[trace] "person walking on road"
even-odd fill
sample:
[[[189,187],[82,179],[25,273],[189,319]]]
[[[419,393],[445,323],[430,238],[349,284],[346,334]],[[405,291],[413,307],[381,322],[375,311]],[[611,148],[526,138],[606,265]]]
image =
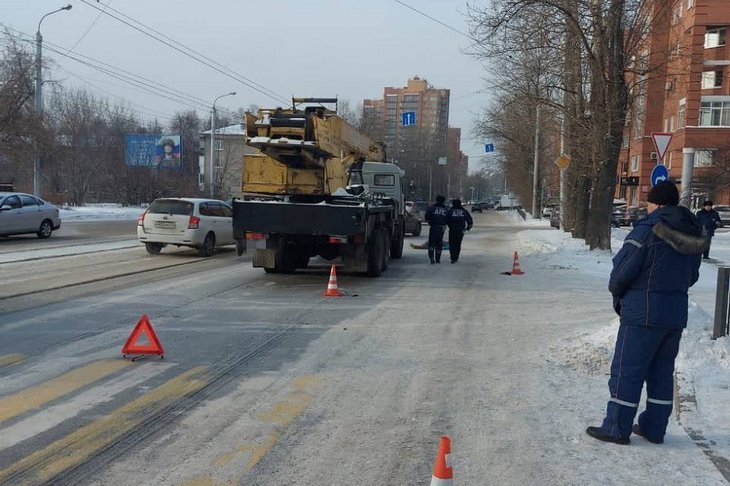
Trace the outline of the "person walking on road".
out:
[[[721,219],[717,211],[713,210],[713,203],[710,199],[704,202],[703,207],[696,215],[705,229],[707,240],[707,246],[703,256],[704,260],[709,258],[709,252],[712,238],[716,229],[721,226]]]
[[[433,205],[429,207],[425,215],[425,219],[429,225],[429,237],[428,254],[431,264],[440,263],[443,246],[443,239],[445,228],[447,224],[447,210],[444,203],[446,201],[444,196],[438,195]]]
[[[673,403],[673,371],[682,333],[687,324],[688,306],[688,289],[699,279],[700,257],[705,248],[706,242],[700,221],[691,211],[678,205],[680,195],[675,185],[667,180],[653,187],[648,195],[648,217],[638,222],[626,238],[623,246],[613,259],[613,269],[610,276],[609,289],[613,296],[614,308],[620,317],[620,321],[608,384],[610,393],[606,415],[601,426],[586,428],[587,434],[599,440],[621,444],[629,444],[632,432],[656,444],[663,443]],[[639,415],[637,424],[633,423],[637,412],[644,382],[647,388],[646,410]]]
[[[458,261],[461,249],[461,245],[465,231],[470,231],[473,225],[473,219],[467,210],[463,208],[461,200],[459,198],[452,200],[452,206],[447,213],[447,222],[449,229],[449,246],[450,258],[452,265]]]

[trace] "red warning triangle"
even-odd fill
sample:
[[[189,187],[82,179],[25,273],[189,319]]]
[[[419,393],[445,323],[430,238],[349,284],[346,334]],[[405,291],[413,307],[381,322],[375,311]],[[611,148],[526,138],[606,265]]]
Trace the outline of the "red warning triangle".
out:
[[[155,332],[154,331],[147,315],[142,315],[134,329],[125,344],[122,350],[123,355],[132,354],[153,354],[163,356],[164,350]],[[141,343],[140,338],[143,340]]]

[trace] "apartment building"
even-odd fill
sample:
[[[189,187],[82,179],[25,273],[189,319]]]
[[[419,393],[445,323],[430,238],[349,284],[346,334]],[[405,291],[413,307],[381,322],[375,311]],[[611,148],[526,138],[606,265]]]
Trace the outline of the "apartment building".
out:
[[[366,129],[371,136],[384,142],[388,158],[399,163],[409,174],[415,188],[416,196],[424,198],[430,193],[439,193],[449,196],[458,196],[459,182],[466,177],[466,166],[468,159],[460,150],[460,128],[449,128],[449,115],[450,89],[432,87],[426,79],[415,76],[407,81],[406,86],[401,88],[384,87],[382,99],[367,99],[363,101],[363,118]],[[404,123],[403,115],[411,113],[415,116]]]
[[[718,203],[730,204],[730,47],[727,41],[727,35],[730,28],[730,0],[657,0],[652,4],[654,21],[642,55],[646,56],[650,70],[636,79],[631,110],[629,114],[618,169],[617,197],[625,198],[630,206],[636,206],[645,200],[651,186],[650,175],[658,159],[651,133],[665,132],[673,135],[663,161],[668,168],[671,179],[681,184],[683,160],[692,161],[694,166],[692,185],[693,207],[706,198],[712,198]]]

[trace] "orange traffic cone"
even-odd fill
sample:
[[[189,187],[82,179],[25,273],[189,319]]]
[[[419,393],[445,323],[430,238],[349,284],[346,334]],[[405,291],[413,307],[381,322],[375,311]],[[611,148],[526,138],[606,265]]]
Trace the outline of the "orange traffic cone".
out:
[[[334,263],[331,267],[331,271],[327,288],[323,295],[329,297],[338,297],[342,295],[338,289],[337,279],[335,266]]]
[[[519,260],[517,251],[515,251],[514,254],[513,264],[513,268],[511,272],[512,275],[523,275],[524,273],[520,268]]]
[[[439,447],[437,454],[430,486],[453,486],[453,471],[451,465],[451,442],[449,436],[441,436]]]

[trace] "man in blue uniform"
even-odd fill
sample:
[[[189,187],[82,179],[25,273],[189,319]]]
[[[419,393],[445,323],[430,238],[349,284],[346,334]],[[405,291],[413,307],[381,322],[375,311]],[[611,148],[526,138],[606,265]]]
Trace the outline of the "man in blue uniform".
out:
[[[716,229],[721,226],[721,219],[718,212],[713,209],[713,202],[710,200],[706,200],[703,205],[703,209],[697,212],[696,215],[705,229],[707,240],[707,246],[703,255],[703,259],[708,259],[711,241]]]
[[[628,445],[631,432],[635,433],[654,443],[663,443],[673,403],[673,371],[683,329],[687,325],[688,303],[688,290],[698,279],[702,253],[706,244],[700,222],[688,209],[678,206],[679,194],[675,185],[667,180],[653,187],[648,196],[648,217],[638,222],[626,239],[622,248],[614,257],[609,286],[620,321],[609,381],[610,397],[605,418],[601,427],[588,427],[586,433],[599,440]],[[646,410],[638,416],[638,424],[632,424],[637,413],[644,382],[647,388]]]
[[[447,213],[447,222],[449,229],[449,248],[451,263],[453,264],[457,262],[459,258],[464,231],[469,231],[473,225],[473,221],[471,216],[467,210],[463,208],[461,200],[459,198],[452,200],[452,206]]]
[[[442,252],[444,231],[447,224],[447,210],[444,203],[445,201],[445,196],[437,195],[435,204],[429,207],[425,215],[425,219],[429,225],[429,239],[428,254],[431,264],[440,263],[441,256]]]

